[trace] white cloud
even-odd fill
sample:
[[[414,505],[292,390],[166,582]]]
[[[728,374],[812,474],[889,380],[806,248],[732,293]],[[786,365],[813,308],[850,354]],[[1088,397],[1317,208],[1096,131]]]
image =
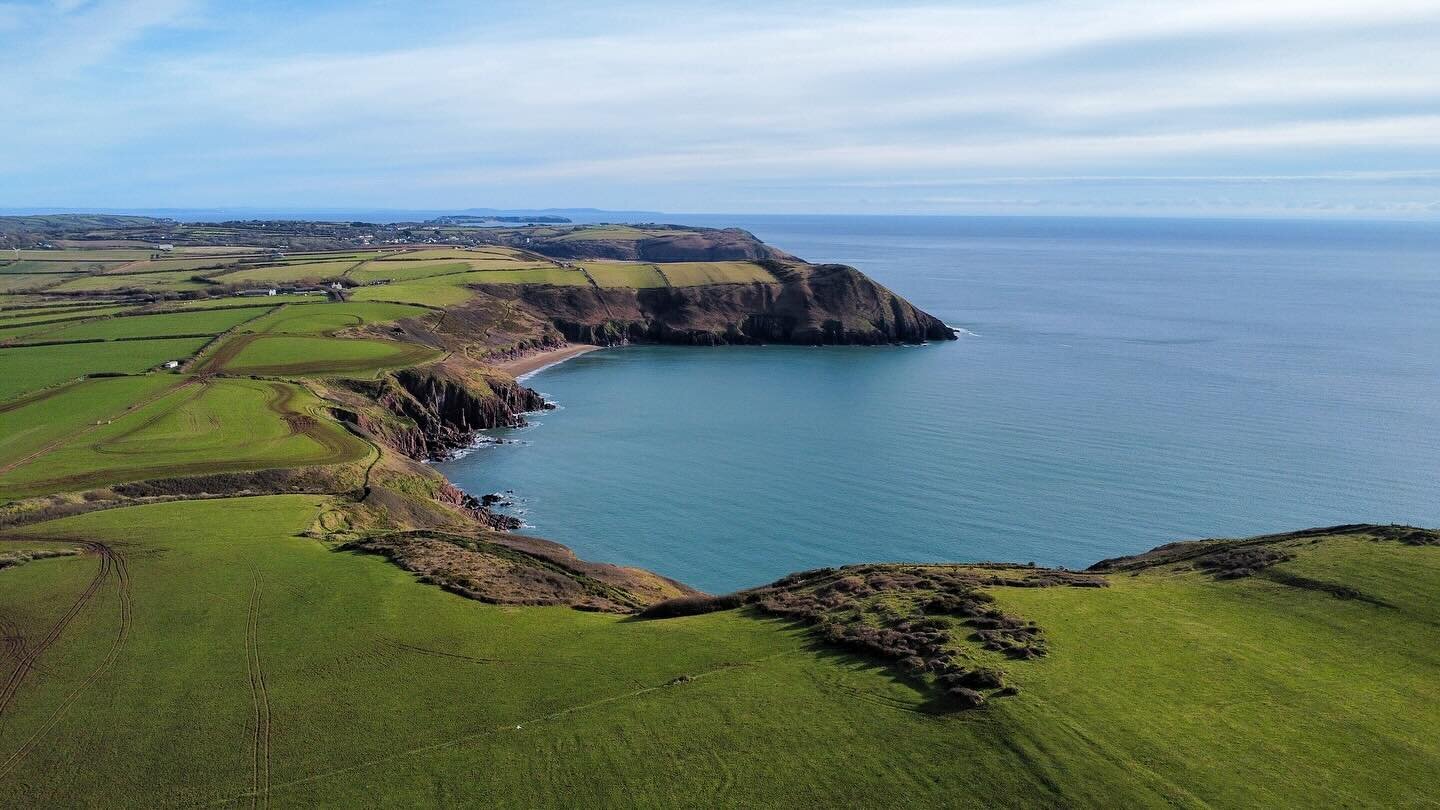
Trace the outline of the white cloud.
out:
[[[153,175],[253,188],[260,178],[324,188],[456,188],[483,182],[550,183],[587,179],[664,184],[683,178],[732,187],[782,178],[839,184],[941,182],[984,176],[1132,174],[1321,174],[1379,168],[1429,169],[1440,159],[1440,5],[1431,0],[1162,3],[1115,0],[852,9],[805,16],[787,12],[625,16],[623,24],[560,36],[542,15],[501,28],[455,11],[432,36],[403,36],[357,48],[346,15],[333,17],[333,35],[316,37],[327,21],[313,19],[292,42],[274,19],[224,38],[225,21],[214,22],[204,48],[151,52],[134,46],[196,16],[184,0],[100,0],[18,23],[41,32],[0,62],[17,81],[0,83],[0,101],[24,108],[29,126],[0,133],[0,159],[37,167],[102,163],[121,151]]]

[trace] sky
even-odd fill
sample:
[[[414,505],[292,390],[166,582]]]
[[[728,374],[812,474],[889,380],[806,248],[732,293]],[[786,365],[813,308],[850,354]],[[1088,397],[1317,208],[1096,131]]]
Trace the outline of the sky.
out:
[[[950,2],[941,4],[814,2],[216,2],[201,0],[0,0],[0,104],[10,124],[0,128],[0,208],[355,207],[403,209],[592,207],[675,212],[1271,216],[1440,218],[1440,0],[1138,0]]]

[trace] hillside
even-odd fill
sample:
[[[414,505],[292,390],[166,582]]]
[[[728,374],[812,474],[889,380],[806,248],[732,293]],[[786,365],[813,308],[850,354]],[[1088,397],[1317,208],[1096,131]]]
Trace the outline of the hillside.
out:
[[[890,343],[954,337],[943,324],[848,266],[806,264],[739,231],[647,226],[436,228],[417,242],[415,224],[239,223],[201,226],[151,219],[43,217],[0,227],[16,243],[0,262],[0,793],[25,806],[468,804],[718,806],[1418,805],[1430,800],[1440,756],[1440,617],[1432,597],[1440,583],[1440,533],[1408,527],[1348,525],[1254,538],[1179,542],[1075,572],[1004,563],[925,565],[880,562],[800,573],[736,594],[708,596],[657,573],[587,560],[519,528],[424,464],[547,405],[513,376],[514,363],[569,343]]]

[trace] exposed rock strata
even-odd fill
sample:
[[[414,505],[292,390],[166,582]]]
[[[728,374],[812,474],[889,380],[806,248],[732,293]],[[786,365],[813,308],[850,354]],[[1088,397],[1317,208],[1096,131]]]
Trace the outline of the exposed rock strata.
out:
[[[936,318],[924,312],[851,267],[840,265],[809,265],[766,262],[777,282],[641,289],[562,286],[484,287],[489,296],[516,301],[532,313],[549,320],[568,340],[603,345],[644,342],[702,345],[781,343],[814,345],[911,343],[955,339],[955,333]]]

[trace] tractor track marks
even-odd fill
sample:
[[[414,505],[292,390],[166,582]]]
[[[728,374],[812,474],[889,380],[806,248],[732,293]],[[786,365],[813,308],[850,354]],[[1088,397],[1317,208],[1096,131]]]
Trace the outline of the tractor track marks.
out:
[[[49,633],[28,651],[11,676],[0,699],[0,714],[8,707],[28,673],[36,669],[39,656],[57,641],[74,618],[90,604],[103,585],[112,577],[116,580],[119,620],[117,632],[101,662],[77,685],[68,693],[40,727],[23,744],[0,763],[0,779],[4,779],[57,726],[77,700],[110,671],[127,642],[133,623],[133,597],[127,558],[111,546],[93,541],[84,541],[84,545],[100,556],[100,565],[95,576],[65,614],[53,625]]]
[[[72,443],[78,438],[93,432],[128,413],[138,411],[178,390],[197,383],[197,379],[187,378],[150,396],[126,406],[125,410],[108,420],[99,420],[93,425],[86,425],[77,431],[56,440],[22,457],[0,466],[0,475],[8,473],[68,444]]]
[[[535,724],[557,720],[572,714],[674,688],[677,681],[673,680],[662,684],[642,687],[634,690],[562,708],[544,715],[513,723],[509,723],[421,746],[396,751],[367,761],[318,772],[267,787],[266,800],[270,790],[318,782],[342,774],[369,770],[392,763],[407,757],[455,747]],[[721,664],[689,677],[690,681],[708,678],[747,668],[787,655],[785,651],[746,661]],[[207,802],[205,806],[229,804],[257,794],[251,793],[217,801]]]
[[[252,721],[252,765],[250,801],[251,807],[268,807],[271,783],[270,764],[271,707],[259,647],[259,618],[262,584],[258,572],[252,571],[252,585],[247,613],[245,648],[253,714]]]

